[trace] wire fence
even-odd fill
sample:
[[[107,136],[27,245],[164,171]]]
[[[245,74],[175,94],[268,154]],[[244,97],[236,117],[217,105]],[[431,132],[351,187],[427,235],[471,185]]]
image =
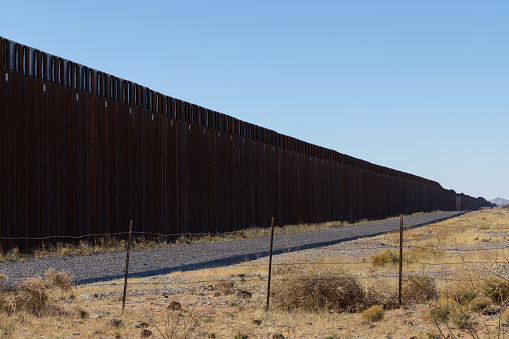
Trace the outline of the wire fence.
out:
[[[495,275],[505,277],[509,277],[509,255],[503,251],[509,247],[509,240],[505,241],[505,232],[509,235],[509,224],[500,223],[496,225],[440,225],[440,236],[449,236],[458,234],[458,230],[474,229],[480,231],[500,231],[504,237],[498,237],[500,241],[481,241],[474,245],[420,244],[413,245],[408,243],[425,240],[426,235],[416,236],[412,232],[416,229],[404,229],[404,233],[414,235],[404,239],[404,243],[400,245],[394,241],[392,243],[364,244],[360,243],[346,246],[339,244],[320,249],[313,245],[299,246],[297,251],[293,251],[291,247],[283,249],[279,247],[287,257],[285,262],[275,261],[272,265],[275,272],[281,269],[313,267],[333,268],[363,267],[368,270],[373,264],[369,261],[376,255],[388,249],[393,256],[378,266],[384,266],[383,272],[372,272],[368,274],[356,273],[355,278],[362,279],[398,278],[397,268],[394,264],[394,271],[390,271],[392,266],[398,259],[397,249],[403,248],[402,264],[405,269],[402,275],[419,274],[427,274],[435,280],[451,282],[463,279],[449,276],[452,271],[472,266],[481,267]],[[250,253],[258,253],[262,256],[260,260],[238,263],[234,266],[241,270],[248,268],[257,271],[267,270],[268,265],[263,257],[269,251],[268,246],[250,248]],[[212,235],[207,233],[195,233],[165,234],[149,232],[132,231],[133,237],[176,238],[198,238]],[[216,275],[206,275],[194,280],[179,281],[176,285],[213,283],[224,278]],[[260,283],[267,280],[267,274],[243,275],[239,277],[231,276],[227,278],[233,281],[252,282]],[[170,286],[176,284],[171,280],[163,279],[159,281],[138,281],[128,282],[133,286]],[[116,233],[91,234],[67,238],[78,239],[93,237],[110,237],[128,235],[129,231]],[[302,260],[308,250],[321,251],[319,255],[314,255],[312,260]],[[486,251],[485,259],[473,258],[468,254],[477,253],[481,251]],[[94,283],[94,286],[120,286],[115,282]],[[351,255],[353,250],[362,253],[368,253],[368,257],[361,260],[360,256]],[[223,233],[217,236],[223,239],[231,235],[236,235],[239,231]],[[209,248],[207,252],[219,254],[225,251],[220,248]],[[282,276],[277,272],[273,281],[285,281],[284,271]],[[61,238],[61,236],[49,236],[29,239],[45,240],[52,238]],[[21,278],[27,278],[38,276],[27,274]],[[430,234],[429,238],[436,238],[438,234]],[[481,281],[486,277],[472,278]],[[159,246],[174,245],[161,243]],[[1,236],[0,239],[14,239]],[[434,228],[432,224],[430,230]]]

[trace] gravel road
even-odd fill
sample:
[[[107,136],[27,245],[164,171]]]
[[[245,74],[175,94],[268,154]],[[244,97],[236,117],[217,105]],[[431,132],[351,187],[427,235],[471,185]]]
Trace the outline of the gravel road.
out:
[[[269,255],[270,237],[260,237],[224,242],[197,244],[185,244],[164,248],[132,251],[130,255],[129,277],[143,277],[169,273],[179,270],[188,270],[216,266],[222,266],[239,263],[244,260],[250,260]],[[68,257],[49,257],[25,260],[21,262],[12,262],[0,264],[0,273],[7,275],[10,283],[17,283],[27,276],[44,274],[47,269],[53,268],[57,271],[65,270],[72,274],[76,283],[81,284],[118,279],[124,276],[126,252],[117,252]],[[356,226],[348,226],[320,231],[275,236],[273,253],[278,254],[289,251],[298,251],[306,249],[327,246],[360,238],[374,236],[399,229],[399,219],[395,219]],[[458,216],[464,212],[436,212],[405,218],[404,223],[405,227],[416,227]]]

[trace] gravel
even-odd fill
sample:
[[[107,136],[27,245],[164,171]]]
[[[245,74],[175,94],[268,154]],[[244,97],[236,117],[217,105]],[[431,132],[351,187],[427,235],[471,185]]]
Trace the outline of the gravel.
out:
[[[185,244],[165,248],[151,249],[132,251],[130,255],[129,272],[129,277],[144,277],[170,273],[178,270],[182,271],[217,266],[224,266],[262,257],[269,255],[270,237],[259,237],[223,242],[196,244]],[[108,281],[121,278],[125,275],[125,252],[117,252],[68,257],[48,257],[25,260],[21,262],[12,262],[0,264],[0,273],[7,275],[11,284],[18,283],[28,276],[36,276],[44,274],[49,268],[53,268],[57,271],[65,270],[72,274],[77,285],[101,281]],[[374,236],[399,229],[399,219],[395,219],[355,226],[346,226],[320,231],[275,236],[273,254],[277,254],[327,246],[366,237]],[[421,226],[461,215],[463,212],[434,212],[405,218],[404,222],[405,228]]]

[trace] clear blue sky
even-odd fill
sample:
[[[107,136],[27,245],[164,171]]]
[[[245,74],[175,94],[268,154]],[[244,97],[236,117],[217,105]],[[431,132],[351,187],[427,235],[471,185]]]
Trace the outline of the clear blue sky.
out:
[[[140,84],[162,93],[185,100],[294,137],[375,163],[438,181],[445,188],[489,199],[499,196],[509,198],[509,1],[428,0],[424,1],[177,1],[2,1],[0,17],[0,35],[13,40]]]

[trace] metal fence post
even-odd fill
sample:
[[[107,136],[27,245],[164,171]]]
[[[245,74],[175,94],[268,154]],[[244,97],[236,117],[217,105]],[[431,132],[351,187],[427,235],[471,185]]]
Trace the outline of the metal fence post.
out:
[[[399,259],[399,274],[398,299],[398,303],[399,307],[401,307],[402,301],[402,266],[403,246],[403,214],[401,214],[400,217],[400,238]]]
[[[129,225],[129,233],[127,247],[126,263],[125,276],[122,305],[122,314],[124,313],[125,309],[126,296],[127,288],[127,284],[128,272],[129,264],[130,248],[132,229],[132,220],[130,220]]]
[[[270,246],[269,261],[268,280],[267,292],[266,307],[267,311],[269,308],[270,288],[271,278],[271,272],[272,258],[273,246],[274,226],[274,217],[272,217],[271,224],[271,239]]]

